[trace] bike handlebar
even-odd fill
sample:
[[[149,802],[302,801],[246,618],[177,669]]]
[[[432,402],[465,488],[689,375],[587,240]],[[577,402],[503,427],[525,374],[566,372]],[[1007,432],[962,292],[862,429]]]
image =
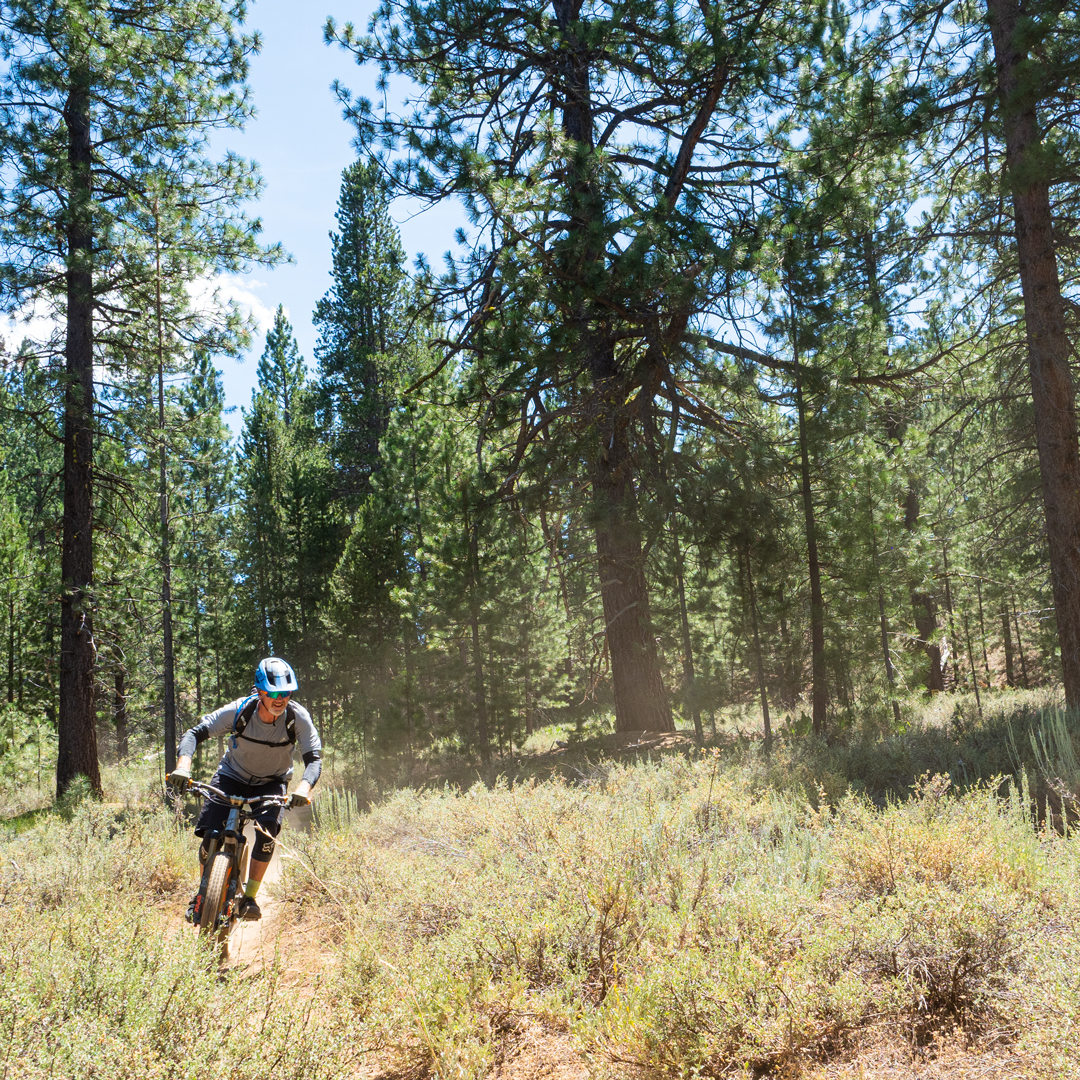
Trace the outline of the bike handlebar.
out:
[[[269,795],[249,797],[237,796],[231,796],[217,788],[197,780],[189,779],[185,789],[192,789],[213,801],[226,806],[240,808],[247,805],[252,807],[274,805],[286,806],[289,801],[289,795]]]

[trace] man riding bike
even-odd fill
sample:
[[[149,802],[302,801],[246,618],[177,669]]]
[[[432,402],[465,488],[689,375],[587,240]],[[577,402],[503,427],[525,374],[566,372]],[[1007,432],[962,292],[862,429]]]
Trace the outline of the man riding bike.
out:
[[[305,766],[304,775],[289,800],[290,807],[310,804],[310,793],[321,772],[321,742],[308,711],[290,699],[299,686],[293,669],[283,660],[272,656],[259,662],[251,695],[230,703],[209,714],[185,733],[179,744],[177,767],[166,779],[179,793],[190,781],[192,756],[197,746],[213,735],[229,735],[227,749],[210,783],[228,795],[254,798],[267,795],[285,795],[293,770],[293,750],[298,746]],[[249,876],[237,913],[241,919],[256,920],[262,917],[256,896],[269,864],[285,807],[269,806],[256,813],[256,833],[250,861]],[[205,865],[209,840],[224,828],[228,807],[205,799],[195,827],[195,835],[201,838],[200,863]],[[198,923],[199,892],[188,907],[188,920]]]

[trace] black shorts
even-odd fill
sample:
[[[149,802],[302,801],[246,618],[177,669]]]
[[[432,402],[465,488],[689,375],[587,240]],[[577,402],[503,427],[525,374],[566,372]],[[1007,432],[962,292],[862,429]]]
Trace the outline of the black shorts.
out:
[[[215,774],[210,783],[227,795],[252,798],[267,795],[286,795],[287,781],[277,780],[261,785],[250,785],[225,775]],[[195,826],[195,835],[199,837],[224,830],[229,808],[209,799],[205,799]],[[256,812],[255,819],[267,832],[276,837],[280,832],[284,814],[284,806],[269,805]]]

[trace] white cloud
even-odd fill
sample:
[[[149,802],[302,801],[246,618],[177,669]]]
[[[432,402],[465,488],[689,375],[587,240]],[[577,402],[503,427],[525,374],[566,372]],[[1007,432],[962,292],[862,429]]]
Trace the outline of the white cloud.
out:
[[[43,345],[53,340],[55,345],[63,346],[63,328],[59,321],[52,316],[44,302],[38,302],[13,315],[0,315],[0,335],[9,354],[13,354],[17,351],[24,339],[29,339],[37,345]]]
[[[235,302],[240,309],[252,317],[257,327],[256,335],[264,335],[274,322],[274,311],[263,302],[254,290],[266,288],[266,282],[235,275],[221,274],[209,279],[200,279],[188,286],[188,290],[194,305],[210,307],[216,299],[218,303]]]
[[[193,307],[209,311],[216,305],[233,302],[254,320],[255,332],[249,355],[259,356],[266,333],[273,326],[274,310],[265,303],[258,293],[269,288],[265,281],[238,275],[221,274],[211,278],[201,279],[188,285],[188,293]],[[64,327],[62,321],[51,315],[47,304],[43,301],[11,316],[0,315],[0,336],[9,356],[17,350],[24,339],[28,338],[40,346],[52,341],[52,348],[62,351],[64,344]],[[221,372],[227,405],[234,407],[248,405],[257,380],[255,364],[225,357],[216,357],[215,362]],[[226,418],[233,430],[238,431],[242,419],[237,409]]]
[[[215,305],[233,302],[254,319],[257,335],[264,335],[273,324],[274,310],[265,304],[255,290],[267,289],[267,282],[234,275],[223,274],[210,278],[199,279],[187,287],[193,307],[211,310]],[[51,314],[46,301],[39,301],[11,315],[0,315],[0,336],[9,353],[14,353],[26,337],[37,344],[47,343],[51,338],[62,346],[64,330],[62,321]]]

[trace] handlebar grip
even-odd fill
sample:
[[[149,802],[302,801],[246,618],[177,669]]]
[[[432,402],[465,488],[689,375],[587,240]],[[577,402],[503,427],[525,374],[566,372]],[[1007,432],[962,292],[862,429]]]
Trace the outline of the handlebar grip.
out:
[[[175,771],[166,775],[165,779],[167,784],[178,792],[185,790],[192,785],[192,777]]]

